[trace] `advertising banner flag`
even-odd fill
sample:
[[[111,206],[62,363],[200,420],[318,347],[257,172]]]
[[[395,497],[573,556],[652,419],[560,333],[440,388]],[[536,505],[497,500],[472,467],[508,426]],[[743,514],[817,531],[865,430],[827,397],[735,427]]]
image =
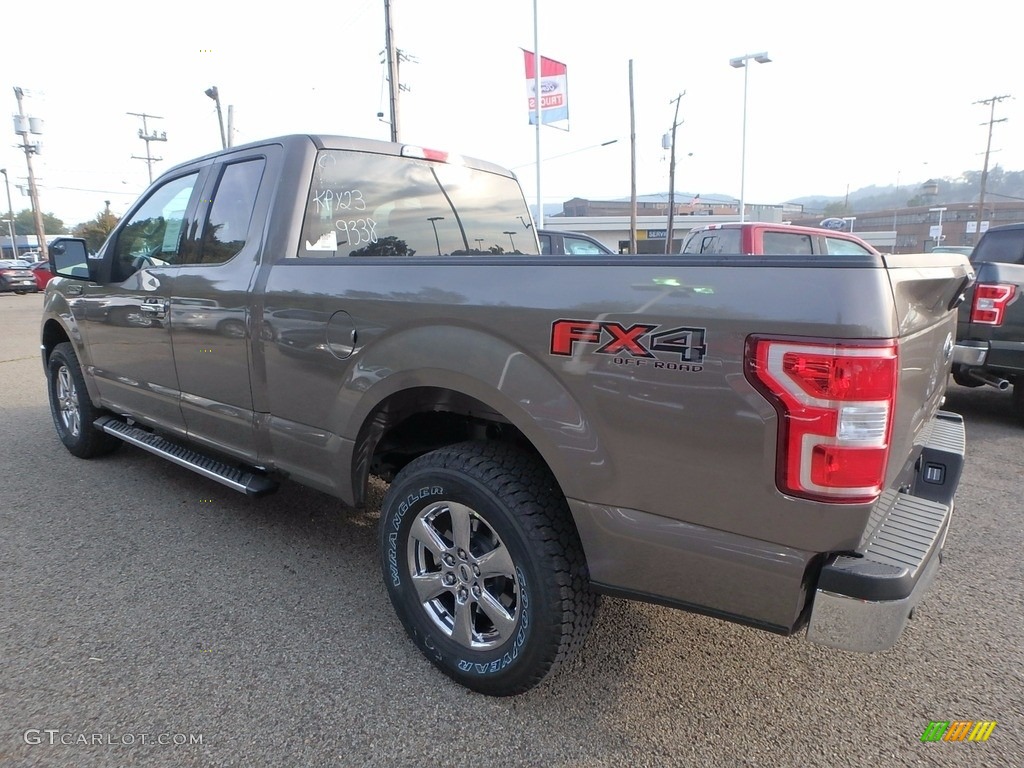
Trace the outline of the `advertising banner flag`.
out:
[[[541,98],[541,118],[543,124],[568,120],[567,85],[567,66],[563,63],[541,56],[540,82]],[[533,52],[524,50],[530,120],[531,125],[536,125],[535,56]]]

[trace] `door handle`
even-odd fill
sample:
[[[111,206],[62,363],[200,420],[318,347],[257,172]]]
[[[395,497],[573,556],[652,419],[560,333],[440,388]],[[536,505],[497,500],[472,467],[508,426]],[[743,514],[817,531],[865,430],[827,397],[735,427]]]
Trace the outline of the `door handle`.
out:
[[[160,302],[156,303],[152,302],[145,302],[140,305],[139,309],[142,314],[153,317],[160,318],[165,318],[168,306],[168,302]]]

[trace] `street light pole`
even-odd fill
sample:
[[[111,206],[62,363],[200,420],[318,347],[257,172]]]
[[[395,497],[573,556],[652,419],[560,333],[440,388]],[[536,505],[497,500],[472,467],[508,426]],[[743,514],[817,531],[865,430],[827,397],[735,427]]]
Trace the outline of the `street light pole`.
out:
[[[938,212],[938,231],[936,239],[936,245],[932,248],[941,246],[943,238],[942,229],[942,214],[948,209],[945,207],[935,207],[929,209],[929,212]]]
[[[436,222],[445,218],[437,215],[432,217],[428,217],[428,221],[432,224],[433,230],[435,237],[435,244],[436,242],[438,256],[441,256],[441,252],[438,235],[437,231]]]
[[[212,86],[206,90],[204,94],[215,101],[222,144],[222,149],[227,149],[227,143],[221,105],[219,97],[219,92],[217,86]]]
[[[514,237],[515,231],[503,231],[503,234],[509,235],[512,251],[515,254],[516,250],[514,243]]]
[[[6,168],[0,170],[0,174],[4,175],[7,195],[8,206],[9,210],[7,223],[12,245],[12,253],[14,260],[19,258],[15,237],[13,211],[11,200],[8,174]]]
[[[748,75],[749,68],[748,63],[751,59],[758,63],[770,63],[771,61],[766,52],[753,53],[730,59],[730,65],[735,68],[744,68],[744,84],[742,132],[741,167],[741,187],[740,191],[739,214],[741,223],[745,221],[745,160],[746,138],[747,109]]]

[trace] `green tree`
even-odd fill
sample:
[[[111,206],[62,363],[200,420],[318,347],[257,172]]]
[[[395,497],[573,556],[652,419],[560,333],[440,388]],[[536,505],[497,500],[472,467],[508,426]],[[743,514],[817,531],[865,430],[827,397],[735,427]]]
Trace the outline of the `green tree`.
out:
[[[827,217],[840,217],[849,213],[849,209],[843,200],[837,200],[826,205],[824,209],[824,215]]]
[[[110,212],[109,201],[105,201],[107,206],[93,219],[79,224],[73,228],[72,233],[75,237],[80,237],[86,240],[89,252],[97,252],[109,234],[119,222],[119,218]]]
[[[25,209],[15,214],[15,231],[16,235],[37,235],[34,218],[31,209]],[[51,213],[43,213],[42,216],[44,228],[44,234],[50,235],[67,234],[67,229],[63,221],[55,216]]]

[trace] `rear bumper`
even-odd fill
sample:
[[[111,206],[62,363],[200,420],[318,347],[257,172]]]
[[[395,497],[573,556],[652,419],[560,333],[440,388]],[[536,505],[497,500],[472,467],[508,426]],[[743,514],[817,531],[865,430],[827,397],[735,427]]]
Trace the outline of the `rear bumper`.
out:
[[[953,364],[968,368],[976,367],[1013,375],[1024,373],[1024,340],[1016,341],[993,340],[989,341],[964,340],[957,343],[954,348]]]
[[[922,446],[917,476],[910,493],[889,491],[879,499],[866,532],[855,554],[832,555],[825,561],[818,580],[808,627],[808,639],[813,642],[850,651],[871,652],[885,650],[895,645],[911,614],[928,590],[937,572],[954,507],[953,500],[960,478],[965,450],[965,435],[962,417],[941,411],[922,433],[917,442]]]

